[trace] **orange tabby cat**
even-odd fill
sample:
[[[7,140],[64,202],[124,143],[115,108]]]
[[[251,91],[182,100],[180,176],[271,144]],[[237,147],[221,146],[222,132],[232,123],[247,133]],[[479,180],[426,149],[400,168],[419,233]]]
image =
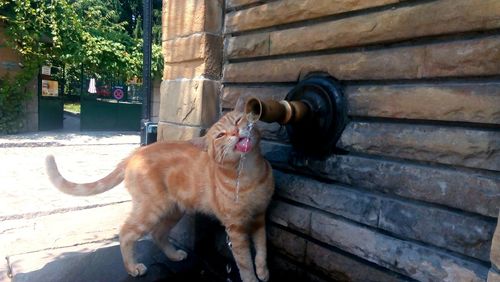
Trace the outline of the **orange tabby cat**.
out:
[[[132,197],[133,209],[119,232],[121,252],[126,269],[131,276],[143,275],[147,269],[145,265],[135,261],[133,254],[133,244],[150,231],[156,243],[170,260],[177,261],[185,259],[187,255],[184,251],[175,249],[168,241],[168,233],[185,212],[197,211],[217,217],[226,228],[232,244],[232,252],[244,282],[257,281],[250,250],[250,239],[252,239],[256,250],[255,265],[257,275],[260,280],[267,281],[269,276],[266,260],[265,212],[274,190],[274,183],[271,166],[261,155],[259,147],[260,136],[257,130],[252,128],[243,113],[231,111],[210,128],[204,137],[184,142],[159,142],[139,149],[120,163],[110,174],[95,182],[83,184],[72,183],[62,177],[58,170],[53,156],[48,156],[46,162],[48,174],[52,183],[64,193],[80,196],[94,195],[108,190],[125,180],[125,185]],[[240,176],[237,169],[243,154],[244,156]]]

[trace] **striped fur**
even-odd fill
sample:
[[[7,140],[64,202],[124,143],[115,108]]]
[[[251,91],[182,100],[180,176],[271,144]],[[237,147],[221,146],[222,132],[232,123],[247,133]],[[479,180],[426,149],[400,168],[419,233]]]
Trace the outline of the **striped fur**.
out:
[[[62,177],[52,156],[47,157],[47,166],[48,174],[53,184],[64,193],[80,196],[93,195],[109,190],[123,180],[132,197],[133,209],[120,230],[120,245],[125,266],[128,272],[133,276],[143,275],[147,269],[144,265],[135,261],[133,254],[133,244],[147,233],[151,233],[153,238],[169,259],[176,261],[184,259],[187,255],[184,251],[175,249],[168,241],[168,234],[185,212],[200,212],[217,217],[225,227],[231,240],[233,254],[244,282],[257,282],[257,275],[261,281],[267,281],[269,276],[266,262],[265,211],[273,194],[274,186],[271,166],[262,156],[259,149],[260,135],[256,129],[249,130],[248,123],[242,112],[233,111],[224,116],[210,128],[204,137],[185,142],[158,142],[137,150],[115,168],[110,174],[99,180],[91,183],[79,184],[71,182]],[[239,178],[239,188],[237,193],[238,168],[242,154],[237,148],[237,144],[243,140],[249,140],[250,151],[246,153]],[[256,251],[255,264],[250,251],[250,247],[252,240]]]

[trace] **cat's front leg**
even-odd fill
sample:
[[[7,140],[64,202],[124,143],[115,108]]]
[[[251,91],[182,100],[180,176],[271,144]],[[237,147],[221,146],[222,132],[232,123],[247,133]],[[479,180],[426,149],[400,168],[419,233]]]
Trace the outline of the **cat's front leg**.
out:
[[[258,282],[258,281],[254,273],[254,269],[250,249],[250,243],[248,234],[244,227],[231,226],[227,231],[232,244],[232,250],[233,256],[235,260],[239,270],[240,276],[243,282]]]
[[[255,258],[255,263],[256,271],[258,278],[262,281],[269,281],[269,271],[267,265],[267,251],[266,236],[265,219],[265,215],[260,215],[256,220],[253,226],[252,237],[256,253]]]

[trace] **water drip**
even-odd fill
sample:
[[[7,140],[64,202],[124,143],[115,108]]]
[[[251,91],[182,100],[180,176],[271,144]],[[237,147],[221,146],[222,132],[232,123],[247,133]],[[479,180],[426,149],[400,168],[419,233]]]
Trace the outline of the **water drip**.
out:
[[[230,239],[228,234],[226,234],[226,241],[227,245],[231,250],[232,248],[232,243]]]
[[[239,202],[240,179],[241,172],[242,172],[244,168],[244,164],[246,157],[246,153],[242,153],[239,162],[237,169],[236,189],[235,202]],[[247,116],[248,125],[247,126],[247,131],[251,134],[254,124],[257,119],[255,119],[253,113],[248,113]],[[246,147],[248,146],[248,142],[250,142],[250,138],[248,138],[243,142],[247,143],[243,145]]]

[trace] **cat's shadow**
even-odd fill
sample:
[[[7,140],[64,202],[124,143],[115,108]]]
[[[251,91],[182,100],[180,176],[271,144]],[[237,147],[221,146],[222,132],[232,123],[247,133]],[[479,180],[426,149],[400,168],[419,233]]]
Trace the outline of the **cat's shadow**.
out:
[[[13,277],[12,281],[40,281],[65,282],[69,281],[78,282],[84,282],[93,281],[97,282],[132,281],[136,282],[155,281],[221,281],[219,277],[213,277],[211,273],[202,270],[199,260],[192,256],[181,262],[171,262],[164,255],[150,240],[141,240],[136,245],[136,252],[138,260],[148,266],[148,272],[145,276],[133,278],[126,273],[123,264],[119,246],[105,247],[89,253],[78,253],[72,252],[60,254],[42,268],[35,271],[24,273],[18,273]]]

